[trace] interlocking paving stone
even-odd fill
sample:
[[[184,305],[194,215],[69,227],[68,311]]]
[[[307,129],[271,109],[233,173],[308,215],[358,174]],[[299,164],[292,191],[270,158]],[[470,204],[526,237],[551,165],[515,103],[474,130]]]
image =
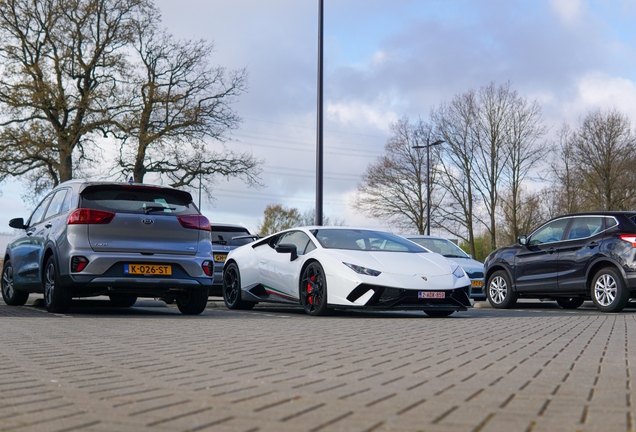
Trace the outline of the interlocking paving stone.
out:
[[[0,365],[0,431],[303,431],[524,431],[615,431],[636,432],[633,378],[636,359],[636,312],[632,307],[619,314],[604,314],[586,306],[575,312],[551,308],[513,311],[474,310],[444,319],[431,319],[417,313],[379,314],[340,313],[328,318],[311,318],[294,309],[258,307],[250,312],[229,311],[222,307],[209,308],[201,317],[182,316],[174,306],[158,308],[147,302],[128,310],[88,306],[76,301],[68,314],[54,315],[34,306],[12,307],[0,303]]]

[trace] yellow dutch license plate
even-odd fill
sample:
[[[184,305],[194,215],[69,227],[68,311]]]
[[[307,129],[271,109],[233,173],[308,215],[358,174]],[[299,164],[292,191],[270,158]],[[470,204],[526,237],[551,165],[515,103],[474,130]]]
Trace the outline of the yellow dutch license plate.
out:
[[[214,261],[219,262],[225,262],[226,260],[227,255],[225,254],[214,254]]]
[[[483,285],[483,281],[481,280],[472,280],[471,283],[472,286],[475,287],[482,287]]]
[[[136,264],[124,264],[124,274],[137,275],[153,275],[168,276],[172,274],[170,265],[158,265]]]

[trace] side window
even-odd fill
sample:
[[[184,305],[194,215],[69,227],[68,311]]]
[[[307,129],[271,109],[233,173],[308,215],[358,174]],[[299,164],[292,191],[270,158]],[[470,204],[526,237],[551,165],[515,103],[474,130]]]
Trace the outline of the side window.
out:
[[[62,209],[65,202],[68,191],[66,188],[61,190],[57,191],[53,197],[44,217],[45,220],[62,212]]]
[[[601,231],[603,222],[603,218],[599,216],[591,216],[589,217],[577,217],[573,218],[573,222],[569,232],[568,239],[581,239],[589,237],[596,234]]]
[[[32,214],[27,225],[32,226],[38,223],[43,219],[44,213],[53,195],[49,195],[39,204]]]
[[[570,220],[569,218],[564,218],[551,222],[535,231],[530,238],[529,245],[536,245],[544,243],[556,242],[561,240],[563,236],[565,229],[567,225]]]
[[[616,225],[617,225],[617,221],[612,217],[605,217],[605,229],[608,229]]]
[[[316,247],[311,242],[309,237],[304,233],[300,231],[292,231],[285,234],[281,236],[277,242],[277,244],[292,244],[296,246],[298,255],[302,255]],[[311,247],[308,246],[311,245]]]

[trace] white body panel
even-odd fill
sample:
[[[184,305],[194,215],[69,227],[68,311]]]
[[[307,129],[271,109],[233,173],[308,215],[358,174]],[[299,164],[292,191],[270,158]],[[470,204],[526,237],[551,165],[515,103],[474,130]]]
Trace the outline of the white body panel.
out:
[[[320,243],[311,233],[311,229],[323,227],[294,228],[306,232],[317,248],[292,260],[290,253],[279,253],[267,243],[269,237],[235,249],[229,253],[226,263],[235,262],[239,268],[242,292],[261,284],[270,295],[273,294],[291,301],[299,299],[299,286],[302,270],[308,261],[317,261],[323,266],[327,281],[327,304],[337,306],[364,306],[373,294],[371,290],[353,301],[346,300],[352,291],[361,284],[418,291],[447,291],[464,288],[470,285],[470,280],[457,266],[440,255],[428,252],[367,251],[323,248]],[[348,267],[344,262],[381,272],[378,276],[360,274]]]

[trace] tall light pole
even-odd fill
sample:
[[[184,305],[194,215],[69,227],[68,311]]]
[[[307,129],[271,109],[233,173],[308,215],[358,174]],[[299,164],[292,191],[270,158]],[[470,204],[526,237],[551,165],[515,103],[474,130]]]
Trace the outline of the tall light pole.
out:
[[[430,187],[430,147],[439,145],[445,142],[444,140],[437,140],[430,144],[427,138],[427,144],[424,146],[412,146],[412,148],[417,149],[426,148],[426,164],[427,180],[426,184],[427,192],[427,220],[426,235],[430,235],[430,206],[431,208],[430,196],[431,192]]]
[[[318,89],[317,102],[317,134],[316,157],[316,192],[315,215],[315,224],[322,227],[323,221],[323,0],[319,0],[318,47],[318,81],[317,85]]]

